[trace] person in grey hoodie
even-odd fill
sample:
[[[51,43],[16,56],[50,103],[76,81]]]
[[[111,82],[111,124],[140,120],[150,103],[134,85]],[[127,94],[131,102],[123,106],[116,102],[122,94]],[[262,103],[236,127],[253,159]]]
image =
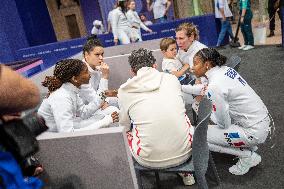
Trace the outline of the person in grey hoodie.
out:
[[[191,146],[194,129],[185,113],[186,111],[181,90],[181,86],[176,76],[158,71],[156,68],[155,59],[151,51],[142,48],[133,51],[129,57],[129,61],[133,77],[125,83],[121,85],[118,91],[118,99],[120,110],[120,126],[124,126],[128,134],[129,146],[133,156],[138,163],[146,167],[161,168],[176,166],[185,162],[191,155]],[[194,177],[190,174],[180,174],[185,185],[190,185],[194,184]]]

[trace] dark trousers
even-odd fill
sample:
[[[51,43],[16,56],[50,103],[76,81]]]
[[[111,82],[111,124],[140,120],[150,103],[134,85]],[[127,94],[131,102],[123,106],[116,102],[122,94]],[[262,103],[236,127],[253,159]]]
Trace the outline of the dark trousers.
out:
[[[252,16],[252,11],[249,9],[248,8],[244,17],[243,23],[241,23],[241,31],[243,35],[244,41],[244,45],[249,45],[254,46],[254,39],[252,29],[252,25],[251,23],[253,15]]]
[[[270,31],[274,31],[275,29],[275,23],[276,11],[273,6],[269,6],[268,9],[269,18],[270,22],[269,23],[269,27]],[[278,11],[277,12],[277,13],[280,19],[281,19],[281,14],[280,10]]]

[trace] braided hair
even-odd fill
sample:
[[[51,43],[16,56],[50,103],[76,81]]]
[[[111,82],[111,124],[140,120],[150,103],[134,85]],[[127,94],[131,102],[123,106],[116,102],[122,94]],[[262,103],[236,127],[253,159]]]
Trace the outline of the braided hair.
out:
[[[213,67],[218,66],[220,67],[226,63],[227,59],[227,58],[219,53],[216,49],[212,48],[204,48],[200,50],[194,55],[197,56],[201,59],[203,63],[207,61],[209,61]]]
[[[180,24],[176,29],[175,32],[181,31],[185,31],[186,36],[191,37],[189,36],[194,35],[194,40],[199,40],[199,29],[198,31],[197,26],[192,23],[184,23]]]
[[[63,59],[65,60],[61,60],[56,63],[53,76],[46,76],[44,81],[42,83],[43,86],[48,88],[49,92],[49,93],[53,92],[62,86],[63,83],[70,82],[73,76],[78,76],[81,72],[83,69],[85,65],[81,60],[75,59]]]
[[[152,53],[153,52],[147,49],[141,48],[140,49],[132,51],[131,55],[128,57],[128,61],[131,67],[132,71],[136,74],[139,69],[143,67],[152,67],[154,63],[155,65],[156,60],[153,55]]]
[[[100,41],[97,37],[98,36],[94,34],[92,35],[87,38],[87,42],[84,44],[83,49],[83,55],[84,57],[86,53],[89,53],[94,50],[95,47],[103,47],[102,43]]]

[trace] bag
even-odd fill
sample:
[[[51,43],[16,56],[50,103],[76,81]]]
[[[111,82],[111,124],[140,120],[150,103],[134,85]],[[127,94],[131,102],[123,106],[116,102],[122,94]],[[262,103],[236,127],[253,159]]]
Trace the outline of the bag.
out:
[[[261,24],[257,26],[254,29],[254,43],[257,44],[265,44],[266,42],[266,26],[265,24]]]

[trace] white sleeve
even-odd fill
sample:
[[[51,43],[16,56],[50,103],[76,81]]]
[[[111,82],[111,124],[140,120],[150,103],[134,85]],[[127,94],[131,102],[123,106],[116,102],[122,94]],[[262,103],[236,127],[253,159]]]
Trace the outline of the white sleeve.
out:
[[[140,26],[143,30],[148,31],[150,29],[139,19]]]
[[[227,94],[223,92],[216,86],[210,86],[209,84],[208,88],[207,93],[208,98],[212,101],[212,113],[214,114],[218,126],[224,129],[228,128],[231,124],[231,119],[229,113],[229,104],[226,100],[226,98]]]
[[[86,120],[82,120],[78,122],[77,123],[77,128],[76,126],[75,131],[82,131],[89,130],[93,130],[105,127],[112,123],[113,121],[111,115],[107,115],[102,119],[101,120],[93,119],[92,117]]]
[[[91,31],[91,34],[97,34],[97,30],[96,30],[95,26],[94,26]]]
[[[135,22],[135,19],[132,13],[133,12],[127,11],[126,15],[127,19],[132,26],[133,22]]]
[[[118,102],[120,111],[119,114],[119,125],[125,127],[125,130],[128,131],[129,131],[131,126],[131,122],[130,118],[128,114],[128,110],[126,106],[125,108],[125,103],[123,101],[125,97],[122,96],[120,91],[118,91]]]
[[[117,11],[115,9],[114,12],[112,14],[111,22],[112,30],[114,38],[118,38],[118,30],[117,32],[118,28],[119,16]]]
[[[97,94],[99,94],[105,91],[106,90],[108,90],[108,79],[101,78],[100,81],[99,86],[97,90]]]
[[[76,104],[77,108],[77,114],[83,119],[87,119],[91,117],[100,107],[96,104],[97,102],[96,101],[92,101],[90,102],[86,105],[84,104],[82,99],[78,96],[77,95],[77,100]]]
[[[73,109],[75,108],[71,98],[66,98],[66,96],[59,96],[58,98],[50,100],[50,103],[51,107],[55,122],[56,123],[58,132],[73,132],[74,130],[74,116]]]
[[[204,86],[204,84],[197,84],[193,85],[190,84],[186,85],[182,85],[181,88],[182,86],[182,91],[189,94],[200,95],[202,90]]]
[[[82,100],[87,102],[89,103],[93,101],[94,103],[95,101],[94,106],[99,107],[103,101],[97,92],[91,85],[92,84],[82,84],[80,88],[79,95],[82,99]]]

